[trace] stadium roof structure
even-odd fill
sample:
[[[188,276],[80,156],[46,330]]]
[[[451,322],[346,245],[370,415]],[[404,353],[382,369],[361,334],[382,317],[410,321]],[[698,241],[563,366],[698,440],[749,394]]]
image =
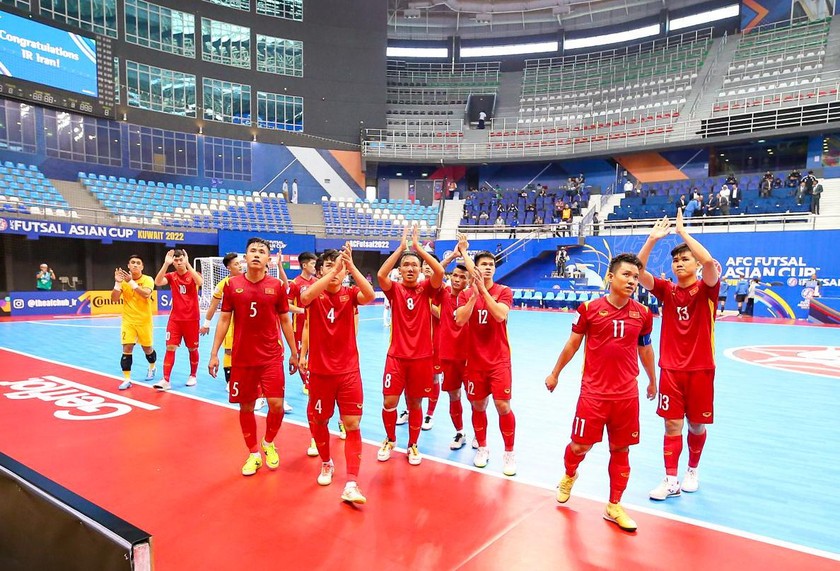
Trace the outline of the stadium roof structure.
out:
[[[389,0],[388,23],[388,36],[392,39],[415,40],[430,39],[439,40],[454,36],[465,38],[496,38],[555,33],[559,30],[577,30],[620,25],[629,21],[655,16],[665,9],[673,11],[694,6],[715,4],[705,0],[602,0]]]

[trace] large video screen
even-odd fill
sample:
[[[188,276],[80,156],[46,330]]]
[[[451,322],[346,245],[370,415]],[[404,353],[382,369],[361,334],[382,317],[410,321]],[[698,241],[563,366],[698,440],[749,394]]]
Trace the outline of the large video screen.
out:
[[[96,42],[88,38],[5,12],[0,12],[0,75],[36,83],[71,92],[94,97],[98,97],[97,74]]]

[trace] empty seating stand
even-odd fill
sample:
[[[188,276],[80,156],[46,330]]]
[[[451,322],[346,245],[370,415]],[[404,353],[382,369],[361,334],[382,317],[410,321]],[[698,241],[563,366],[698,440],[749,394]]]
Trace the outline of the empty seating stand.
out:
[[[322,197],[322,206],[327,235],[346,236],[381,237],[392,238],[401,236],[406,226],[415,223],[419,226],[421,238],[431,238],[435,236],[437,227],[438,208],[434,206],[425,206],[402,199],[346,200]]]
[[[0,212],[7,215],[20,214],[64,218],[79,218],[78,213],[70,207],[66,200],[36,166],[6,161],[0,167],[0,184],[3,188],[3,192],[0,196]]]

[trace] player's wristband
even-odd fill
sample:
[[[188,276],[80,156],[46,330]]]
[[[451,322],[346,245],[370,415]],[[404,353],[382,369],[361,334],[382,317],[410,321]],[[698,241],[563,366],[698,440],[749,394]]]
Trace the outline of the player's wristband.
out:
[[[203,327],[209,329],[211,325],[211,321],[207,319],[205,319],[203,323]]]
[[[114,288],[112,288],[116,291],[120,291],[121,289],[121,282],[116,282],[115,280]]]
[[[140,287],[134,279],[132,279],[128,282],[132,289],[135,290],[139,288]]]

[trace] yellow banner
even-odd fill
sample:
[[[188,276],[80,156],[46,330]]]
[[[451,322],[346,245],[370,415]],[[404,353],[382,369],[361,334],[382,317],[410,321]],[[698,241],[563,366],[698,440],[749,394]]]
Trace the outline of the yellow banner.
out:
[[[82,294],[79,298],[81,300],[89,300],[90,312],[93,315],[117,315],[122,314],[122,307],[123,303],[122,299],[116,302],[111,302],[111,296],[112,290],[91,290]],[[155,308],[157,307],[157,292],[153,290],[151,298]]]

